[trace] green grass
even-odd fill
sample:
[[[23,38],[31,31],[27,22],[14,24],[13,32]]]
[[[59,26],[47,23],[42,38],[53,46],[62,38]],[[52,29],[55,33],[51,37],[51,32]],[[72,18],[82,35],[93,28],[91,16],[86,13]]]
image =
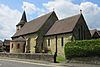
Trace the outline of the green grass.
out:
[[[57,56],[57,62],[60,62],[58,63],[65,61],[65,57],[63,56]]]

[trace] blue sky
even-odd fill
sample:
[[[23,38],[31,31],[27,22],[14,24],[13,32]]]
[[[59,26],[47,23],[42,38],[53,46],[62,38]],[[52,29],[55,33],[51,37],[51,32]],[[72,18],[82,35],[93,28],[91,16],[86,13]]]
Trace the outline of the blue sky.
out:
[[[19,10],[22,11],[22,8],[21,7],[23,5],[23,1],[27,2],[32,3],[39,7],[42,8],[41,6],[42,6],[42,3],[47,3],[48,2],[48,0],[0,0],[0,4],[5,4],[5,5],[8,5],[9,7],[13,9],[18,9]],[[50,0],[49,1],[50,1]]]
[[[100,4],[99,0],[0,0],[0,38],[1,40],[6,39],[10,39],[10,38],[16,31],[16,26],[15,28],[16,24],[20,21],[21,16],[23,12],[23,10],[25,10],[27,15],[28,21],[29,21],[40,16],[52,11],[53,11],[53,7],[54,9],[54,10],[56,13],[59,19],[61,19],[71,16],[78,14],[79,14],[79,10],[82,9],[84,17],[89,27],[89,29],[99,29],[100,31]]]
[[[55,1],[53,0],[0,0],[0,4],[4,4],[8,6],[12,9],[16,9],[20,11],[22,14],[23,10],[22,8],[23,2],[28,2],[32,4],[33,4],[39,8],[41,8],[45,9],[45,6],[44,8],[43,3],[48,3],[50,1]],[[75,4],[79,4],[83,2],[91,2],[97,4],[99,6],[100,6],[100,2],[97,0],[69,0],[71,1]],[[36,14],[31,16],[34,17],[32,18],[39,16]],[[29,19],[31,20],[30,17]],[[68,0],[64,0],[66,1]]]

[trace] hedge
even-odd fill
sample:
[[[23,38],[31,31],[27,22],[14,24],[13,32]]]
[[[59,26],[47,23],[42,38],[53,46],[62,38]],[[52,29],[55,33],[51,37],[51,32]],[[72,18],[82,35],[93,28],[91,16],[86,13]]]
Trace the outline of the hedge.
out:
[[[65,48],[64,46],[65,56],[68,60],[68,58],[79,57],[87,57],[96,56],[100,56],[100,39],[96,39],[98,40],[84,40],[80,41],[70,42],[66,43]]]

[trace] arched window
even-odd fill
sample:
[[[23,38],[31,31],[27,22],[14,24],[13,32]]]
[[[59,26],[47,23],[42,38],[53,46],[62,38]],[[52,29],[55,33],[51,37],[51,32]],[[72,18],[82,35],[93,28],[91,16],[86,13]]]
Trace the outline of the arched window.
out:
[[[11,48],[13,48],[13,44],[12,43]]]
[[[79,27],[78,32],[79,41],[81,38],[81,31]]]
[[[50,38],[48,38],[48,46],[50,46]]]
[[[61,42],[62,48],[64,45],[63,40],[64,40],[62,36],[61,38]]]
[[[20,47],[20,44],[17,44],[17,49],[21,48]]]

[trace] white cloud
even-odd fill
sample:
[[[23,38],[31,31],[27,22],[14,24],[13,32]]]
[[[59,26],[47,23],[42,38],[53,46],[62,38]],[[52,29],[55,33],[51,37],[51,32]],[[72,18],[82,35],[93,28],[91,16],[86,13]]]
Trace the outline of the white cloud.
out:
[[[24,10],[29,14],[35,13],[36,12],[38,8],[33,4],[28,2],[23,2],[23,7],[22,5],[23,10]]]
[[[19,23],[19,22],[21,18],[22,14],[19,10],[15,9],[11,9],[9,6],[2,4],[0,4],[0,40],[3,39],[1,40],[6,39],[10,39],[15,32],[16,32],[16,24]],[[31,17],[31,14],[36,13],[39,13],[40,11],[43,12],[44,11],[42,8],[42,10],[38,8],[33,4],[28,2],[23,2],[22,8],[24,9],[25,6],[25,10],[27,13],[28,17]],[[39,12],[37,12],[37,11],[38,11]]]
[[[27,18],[31,20],[34,18],[30,17],[35,14],[35,15],[40,16],[45,13],[47,12],[43,9],[42,8],[38,8],[35,4],[29,2],[25,2],[24,0],[22,7],[24,11],[25,10],[28,16],[29,17],[31,18]]]
[[[100,19],[100,7],[98,5],[91,2],[83,2],[79,5],[80,4],[75,4],[74,5],[73,0],[55,0],[51,1],[48,1],[48,3],[45,3],[43,4],[44,8],[45,9],[41,8],[38,7],[32,3],[27,2],[23,2],[22,8],[26,10],[24,11],[26,11],[29,16],[27,17],[32,17],[31,20],[33,17],[30,15],[35,15],[33,14],[37,15],[36,14],[40,16],[48,12],[53,11],[53,7],[54,8],[56,13],[57,13],[57,15],[60,19],[71,16],[77,14],[79,14],[79,10],[81,9],[83,10],[83,14],[90,28],[96,28],[100,29],[100,21],[99,23]],[[2,4],[0,4],[0,39],[9,38],[14,34],[16,29],[15,27],[16,25],[20,20],[22,13],[20,13],[20,11],[12,9],[6,5]],[[24,7],[25,5],[25,8]]]
[[[91,2],[85,2],[80,4],[80,9],[81,7],[84,12],[85,17],[87,22],[89,25],[89,27],[95,29],[95,28],[100,29],[100,25],[99,27],[100,23],[100,17],[99,19],[100,15],[100,7],[98,5]]]
[[[98,5],[91,2],[84,2],[80,4],[81,10],[82,8],[87,15],[88,13],[91,14],[89,13],[96,14],[100,11],[100,7]]]
[[[38,8],[35,4],[27,2],[23,2],[22,9],[23,7],[23,11],[24,10],[28,13],[26,14],[30,14],[30,15],[34,13],[39,15],[41,13],[45,12],[45,10],[41,8]]]
[[[79,6],[76,4],[71,3],[73,2],[62,0],[64,1],[59,0],[61,1],[54,0],[56,1],[51,1],[47,3],[43,4],[49,11],[52,11],[53,9],[54,8],[57,14],[60,19],[70,16],[71,16],[78,13],[79,11]]]
[[[21,18],[22,14],[19,10],[15,9],[12,9],[6,5],[2,4],[0,4],[0,40],[9,39],[11,38],[16,31],[16,24],[19,23],[19,22]],[[46,12],[45,11],[44,9],[41,9],[37,7],[33,4],[28,2],[23,2],[22,9],[23,7],[23,10],[25,5],[25,10],[27,13],[28,17],[33,17],[31,15],[33,14],[34,16],[34,13],[39,15]]]
[[[55,0],[51,1],[47,2],[49,3],[45,3],[43,4],[45,8],[49,11],[52,11],[54,7],[56,13],[60,19],[71,16],[77,14],[79,14],[79,10],[82,9],[83,10],[83,14],[86,20],[88,25],[89,25],[90,28],[96,28],[100,29],[100,25],[99,27],[100,23],[100,17],[99,19],[100,15],[100,7],[98,5],[91,2],[83,2],[79,5],[80,4],[74,4],[72,1],[74,0],[69,1],[65,0]]]
[[[18,22],[20,18],[19,18],[21,15],[21,13],[17,10],[12,9],[7,6],[3,4],[0,4],[0,39],[4,40],[3,39],[5,38],[8,39],[14,34],[15,30],[15,26]]]

